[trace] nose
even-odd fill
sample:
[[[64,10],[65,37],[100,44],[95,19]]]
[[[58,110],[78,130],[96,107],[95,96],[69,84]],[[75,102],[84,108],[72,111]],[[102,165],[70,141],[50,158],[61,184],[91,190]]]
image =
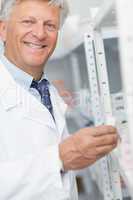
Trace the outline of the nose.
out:
[[[47,33],[45,29],[43,24],[41,23],[37,23],[34,27],[33,31],[32,29],[32,34],[40,40],[43,40],[46,36],[47,38]]]

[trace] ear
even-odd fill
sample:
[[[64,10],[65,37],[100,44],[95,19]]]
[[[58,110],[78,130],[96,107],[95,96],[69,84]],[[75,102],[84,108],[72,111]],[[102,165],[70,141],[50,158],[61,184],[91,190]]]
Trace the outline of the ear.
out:
[[[7,22],[5,21],[0,21],[0,38],[4,43],[6,41],[7,29]]]

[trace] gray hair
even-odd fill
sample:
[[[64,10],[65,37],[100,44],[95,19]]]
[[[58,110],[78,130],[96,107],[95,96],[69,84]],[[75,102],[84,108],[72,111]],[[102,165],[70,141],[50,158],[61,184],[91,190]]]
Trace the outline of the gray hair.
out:
[[[17,0],[1,0],[0,16],[0,20],[4,20],[8,19],[8,16],[9,18],[11,12],[14,5],[16,4]],[[53,4],[60,7],[61,9],[61,20],[60,18],[61,24],[60,22],[62,28],[62,24],[63,25],[66,18],[69,12],[69,8],[67,0],[48,0],[49,4]],[[20,1],[21,3],[21,0]]]

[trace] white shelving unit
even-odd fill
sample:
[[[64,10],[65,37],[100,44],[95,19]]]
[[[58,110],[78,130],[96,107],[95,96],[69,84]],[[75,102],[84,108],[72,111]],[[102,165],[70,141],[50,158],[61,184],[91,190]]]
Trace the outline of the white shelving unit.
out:
[[[110,1],[105,0],[98,12],[94,19],[93,18],[93,23],[94,29],[100,29],[100,30],[104,27],[112,27],[116,26],[117,23],[116,16],[115,1],[113,0],[108,0]]]
[[[119,147],[115,153],[115,157],[119,162],[119,170],[124,181],[130,194],[131,199],[133,199],[133,135],[132,137],[133,131],[133,52],[133,23],[132,19],[133,15],[133,11],[132,10],[133,4],[132,0],[108,0],[110,1],[105,0],[98,13],[95,17],[93,21],[93,36],[95,53],[96,59],[96,63],[92,62],[88,59],[88,68],[92,67],[92,63],[97,67],[100,68],[104,66],[104,71],[107,68],[104,55],[102,51],[103,49],[101,40],[104,30],[111,30],[112,28],[118,31],[118,34],[120,38],[121,66],[122,75],[123,91],[124,100],[124,104],[122,109],[127,113],[125,121],[119,121],[117,127],[120,133],[122,139],[121,143]],[[106,124],[106,116],[104,116],[106,114],[107,108],[109,108],[108,104],[111,99],[111,96],[109,100],[108,80],[106,73],[102,73],[101,69],[97,69],[96,72],[98,77],[97,78],[99,81],[99,87],[102,91],[100,92],[101,96],[105,97],[105,99],[101,99],[102,103],[101,106],[102,114],[104,117],[104,121]],[[89,71],[89,76],[94,76],[94,71]],[[100,188],[101,182],[103,177],[97,177],[101,181],[98,180]],[[122,199],[120,198],[112,198],[110,197],[106,198],[111,200]],[[98,98],[94,93],[92,95],[94,100]],[[104,82],[102,86],[102,79],[107,81],[105,87]],[[90,43],[90,39],[86,39],[86,43],[88,40]],[[87,51],[85,55],[90,55]],[[98,170],[98,164],[95,169]],[[108,99],[106,97],[107,92],[108,94]],[[98,176],[101,174],[96,172]],[[102,185],[100,190],[103,190]]]
[[[105,60],[103,44],[101,37],[97,35],[98,38],[97,43],[94,39],[95,35],[91,36],[90,34],[86,34],[85,37],[85,46],[87,62],[90,87],[91,98],[92,108],[92,112],[94,120],[94,122],[96,126],[104,124],[110,125],[114,125],[114,120],[112,115],[111,100],[109,90],[107,72],[105,65]],[[117,166],[118,166],[117,160],[115,159],[113,154],[109,154],[109,155],[103,158],[92,167],[92,173],[97,176],[96,178],[99,188],[103,195],[104,199],[105,200],[122,200],[122,195],[120,183],[120,174]],[[98,63],[99,65],[98,70],[96,67],[95,57],[95,53],[96,53],[96,60],[98,59],[97,65]],[[98,51],[95,52],[94,45],[95,46],[96,46]]]
[[[123,83],[123,89],[125,96],[125,101],[128,124],[128,131],[129,135],[127,143],[128,147],[128,152],[125,152],[125,158],[128,158],[127,162],[124,166],[127,182],[130,188],[133,197],[133,75],[132,77],[133,71],[133,22],[132,17],[133,19],[133,13],[132,9],[133,5],[133,1],[131,0],[118,0],[116,1],[117,5],[117,10],[118,24],[120,32],[120,47],[121,63],[121,67]]]

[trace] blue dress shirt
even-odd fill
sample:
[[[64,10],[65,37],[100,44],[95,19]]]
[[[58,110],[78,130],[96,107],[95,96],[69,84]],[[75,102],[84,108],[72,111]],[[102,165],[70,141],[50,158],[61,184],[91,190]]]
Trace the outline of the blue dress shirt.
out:
[[[0,59],[3,64],[7,69],[15,81],[24,88],[28,91],[33,95],[41,102],[41,97],[38,91],[34,88],[30,88],[31,84],[33,80],[33,77],[19,68],[8,60],[2,53],[0,56]],[[45,78],[44,77],[44,75],[43,75],[41,79]]]

